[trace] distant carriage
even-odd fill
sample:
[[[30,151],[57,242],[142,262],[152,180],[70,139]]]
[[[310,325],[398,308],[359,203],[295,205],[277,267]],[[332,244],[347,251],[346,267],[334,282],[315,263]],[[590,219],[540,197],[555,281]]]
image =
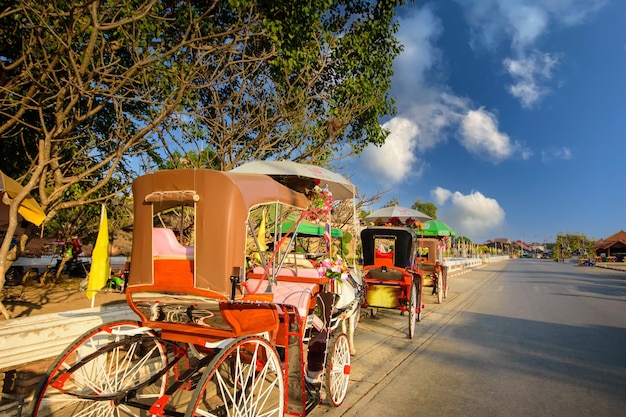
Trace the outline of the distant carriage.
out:
[[[424,286],[433,286],[437,297],[438,303],[442,303],[443,299],[447,297],[448,292],[447,267],[445,264],[443,255],[444,249],[444,239],[440,238],[420,238],[416,259],[416,267],[422,276]],[[435,269],[439,269],[438,273]],[[439,263],[439,268],[436,267]]]
[[[361,230],[361,238],[363,250],[363,275],[366,285],[366,299],[365,306],[371,308],[374,313],[378,308],[391,309],[396,309],[403,313],[407,313],[408,321],[408,338],[414,338],[416,321],[421,321],[422,301],[422,290],[423,282],[421,273],[417,270],[416,257],[418,245],[418,237],[412,229],[408,227],[371,226]]]
[[[267,175],[201,170],[160,171],[140,177],[133,184],[134,206],[134,233],[131,263],[126,292],[129,306],[140,318],[140,322],[124,321],[98,326],[79,338],[60,355],[48,370],[34,397],[33,416],[111,415],[214,416],[220,415],[259,416],[306,415],[326,396],[332,405],[339,406],[346,396],[350,372],[349,338],[338,330],[340,322],[335,306],[337,295],[329,289],[331,280],[312,268],[290,266],[281,247],[291,245],[284,235],[272,252],[260,250],[259,226],[250,213],[264,207],[274,209],[278,219],[295,212],[304,219],[309,202],[304,195],[279,183]],[[180,227],[167,227],[164,220],[173,210],[182,215]],[[253,257],[259,261],[257,266],[252,265]]]

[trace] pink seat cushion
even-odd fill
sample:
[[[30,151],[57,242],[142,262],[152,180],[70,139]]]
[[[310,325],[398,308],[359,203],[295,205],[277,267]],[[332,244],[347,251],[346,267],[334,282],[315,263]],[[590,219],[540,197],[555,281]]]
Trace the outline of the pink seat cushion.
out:
[[[152,240],[153,244],[153,256],[158,257],[170,258],[171,259],[177,258],[192,259],[194,255],[194,250],[193,246],[183,246],[178,242],[174,233],[171,229],[163,228],[153,228],[153,236]]]
[[[307,317],[309,306],[312,294],[318,284],[302,282],[297,282],[279,281],[276,285],[272,285],[273,302],[280,304],[296,306],[301,317]],[[253,288],[257,288],[259,285],[259,279],[248,279],[248,287]],[[261,283],[260,287],[263,287],[268,284],[266,282]]]
[[[281,268],[278,274],[278,278],[280,281],[280,276],[300,277],[305,278],[320,278],[319,273],[317,269],[303,268],[296,269],[288,268]],[[258,274],[265,274],[265,268],[257,266],[253,269],[253,273]],[[270,270],[270,274],[274,274],[274,270],[272,267]]]

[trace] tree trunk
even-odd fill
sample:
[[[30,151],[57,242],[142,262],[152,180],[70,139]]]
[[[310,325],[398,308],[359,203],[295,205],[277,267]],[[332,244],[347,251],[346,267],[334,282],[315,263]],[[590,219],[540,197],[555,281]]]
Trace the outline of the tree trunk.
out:
[[[9,222],[4,237],[0,246],[0,291],[3,290],[6,280],[6,273],[15,259],[19,257],[26,242],[28,236],[21,235],[19,244],[16,244],[14,250],[11,249],[11,244],[15,235],[18,231],[18,210],[19,204],[14,200],[9,200],[6,192],[3,196],[2,203],[9,205]],[[10,319],[12,316],[0,300],[0,312],[6,319]]]

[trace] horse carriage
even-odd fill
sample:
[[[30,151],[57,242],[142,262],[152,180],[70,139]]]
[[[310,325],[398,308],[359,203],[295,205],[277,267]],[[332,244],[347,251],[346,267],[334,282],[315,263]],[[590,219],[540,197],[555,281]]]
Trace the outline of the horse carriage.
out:
[[[414,230],[409,227],[371,226],[361,230],[361,240],[363,251],[363,278],[366,284],[366,297],[365,306],[371,308],[374,314],[379,308],[388,309],[398,309],[403,314],[407,311],[408,321],[408,338],[414,338],[416,321],[421,321],[422,301],[422,290],[423,282],[421,274],[417,269],[416,256],[418,245],[418,238]]]
[[[447,276],[447,268],[444,264],[444,239],[436,238],[421,238],[419,247],[417,251],[417,260],[416,265],[420,273],[424,278],[423,282],[424,286],[433,286],[433,293],[437,295],[438,304],[442,304],[444,298],[447,298],[448,287]]]
[[[359,300],[339,309],[338,293],[331,291],[332,279],[311,266],[290,262],[298,221],[289,234],[275,233],[274,250],[264,251],[264,218],[258,220],[258,212],[273,211],[276,226],[294,212],[303,220],[310,212],[308,198],[302,193],[280,183],[267,175],[206,170],[174,170],[157,172],[137,178],[133,184],[134,210],[134,231],[131,263],[126,294],[128,304],[141,321],[122,321],[99,326],[79,338],[60,355],[48,370],[35,394],[32,408],[35,416],[123,415],[192,416],[305,416],[326,397],[330,405],[339,406],[345,398],[350,376],[349,338],[339,330],[347,309],[361,304]],[[165,227],[165,217],[173,212],[182,214],[180,228]],[[411,299],[415,299],[415,283],[411,285]],[[192,232],[185,237],[179,232],[184,230]]]

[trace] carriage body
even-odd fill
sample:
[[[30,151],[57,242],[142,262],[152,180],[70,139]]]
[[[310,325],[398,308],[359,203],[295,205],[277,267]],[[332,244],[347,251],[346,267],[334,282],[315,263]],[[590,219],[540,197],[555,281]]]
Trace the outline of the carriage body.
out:
[[[49,408],[48,404],[62,404],[67,415],[83,412],[85,400],[91,400],[99,410],[107,407],[133,414],[143,409],[154,415],[307,415],[320,401],[324,388],[338,406],[343,401],[350,370],[350,360],[346,336],[333,331],[332,308],[336,297],[328,288],[328,278],[320,276],[315,268],[292,268],[285,262],[288,254],[280,251],[265,252],[259,234],[261,227],[252,214],[270,206],[282,215],[305,212],[309,203],[306,197],[265,175],[197,169],[161,171],[140,177],[133,182],[134,214],[133,246],[126,295],[129,306],[141,318],[139,323],[124,322],[101,326],[77,341],[51,367],[36,394],[33,415],[59,414],[62,410]],[[182,216],[179,225],[164,220],[172,209]],[[311,368],[331,380],[307,380]],[[97,387],[100,379],[108,380],[106,389]],[[250,265],[253,257],[261,261],[257,268]],[[104,372],[100,364],[115,362]]]
[[[434,291],[437,295],[438,302],[442,303],[443,299],[447,298],[448,286],[448,269],[445,263],[444,255],[445,245],[445,237],[433,238],[434,237],[424,238],[420,238],[420,246],[417,251],[416,262],[417,268],[422,276],[423,287],[435,287]],[[435,267],[438,262],[440,273],[435,273]]]
[[[422,301],[422,279],[416,263],[416,256],[418,244],[418,237],[411,228],[405,227],[371,226],[361,230],[361,238],[363,250],[363,272],[366,285],[366,301],[365,306],[374,309],[398,309],[401,313],[408,312],[409,322],[409,337],[412,338],[414,334],[415,322],[421,319]]]

